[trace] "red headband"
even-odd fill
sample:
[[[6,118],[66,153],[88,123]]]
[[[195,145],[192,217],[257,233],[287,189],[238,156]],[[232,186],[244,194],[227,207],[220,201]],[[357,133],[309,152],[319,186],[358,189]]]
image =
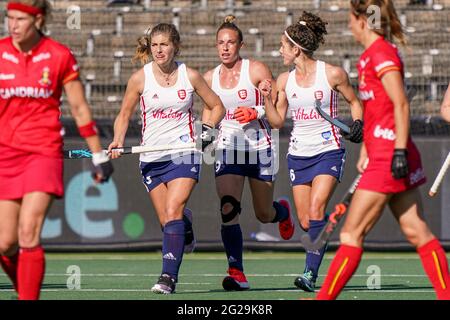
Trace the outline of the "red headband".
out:
[[[44,14],[44,12],[42,9],[29,5],[21,3],[10,2],[7,6],[7,10],[16,10],[24,12],[34,16],[36,16],[39,14]]]

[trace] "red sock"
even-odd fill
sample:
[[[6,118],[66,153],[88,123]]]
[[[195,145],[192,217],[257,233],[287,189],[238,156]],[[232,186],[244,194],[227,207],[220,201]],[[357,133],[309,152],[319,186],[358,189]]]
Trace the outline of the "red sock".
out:
[[[19,300],[35,300],[39,299],[40,290],[44,275],[45,269],[45,258],[43,249],[40,245],[33,248],[20,248],[18,262],[18,288]]]
[[[426,244],[417,249],[421,259],[424,268],[436,292],[437,298],[440,300],[450,300],[450,279],[447,260],[445,253],[438,239],[433,239]]]
[[[3,269],[7,275],[8,275],[12,282],[16,291],[17,291],[17,275],[18,255],[18,251],[17,253],[10,257],[4,256],[5,255],[0,255],[0,263]]]
[[[317,300],[335,300],[337,297],[358,267],[363,252],[362,248],[344,245],[341,245],[338,250],[330,266],[325,280],[319,292],[316,297]]]

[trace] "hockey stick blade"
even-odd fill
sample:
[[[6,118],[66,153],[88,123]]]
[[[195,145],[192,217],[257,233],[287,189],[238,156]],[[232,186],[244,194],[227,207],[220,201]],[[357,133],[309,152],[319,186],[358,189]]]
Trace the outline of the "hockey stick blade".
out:
[[[320,100],[316,98],[315,103],[315,108],[318,113],[327,121],[333,125],[334,125],[339,128],[344,132],[348,134],[349,132],[350,134],[350,127],[345,124],[337,119],[333,118],[327,113],[322,109],[322,104]]]

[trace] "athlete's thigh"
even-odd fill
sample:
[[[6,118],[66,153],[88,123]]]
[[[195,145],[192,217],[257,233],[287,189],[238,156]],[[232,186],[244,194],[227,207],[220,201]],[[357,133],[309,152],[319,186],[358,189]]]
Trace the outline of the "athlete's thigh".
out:
[[[323,219],[323,215],[327,204],[333,193],[338,183],[336,178],[332,176],[328,175],[319,175],[314,178],[312,184],[310,200],[310,218],[314,220],[317,219]],[[312,216],[318,214],[318,211],[322,216],[320,217]]]
[[[414,241],[413,245],[422,246],[434,237],[422,215],[423,211],[421,196],[417,188],[414,189],[405,191],[394,195],[389,202],[389,206],[401,229],[408,239],[410,241]]]
[[[297,214],[298,219],[301,224],[301,227],[305,230],[309,228],[309,221],[310,199],[312,186],[310,182],[307,184],[301,184],[293,186],[292,190],[293,192],[294,203],[296,208]]]
[[[252,199],[255,212],[256,213],[262,212],[268,214],[272,209],[273,204],[273,200],[274,182],[268,181],[264,181],[252,178],[249,178],[249,182],[250,188],[252,195]]]
[[[12,245],[18,241],[18,232],[17,234],[18,226],[19,216],[21,201],[17,200],[0,200],[0,245],[2,248],[2,250],[6,250],[8,246]]]
[[[341,232],[341,243],[343,244],[361,247],[365,236],[373,227],[380,217],[387,202],[391,196],[390,195],[362,189],[357,189],[352,200],[343,226]]]
[[[167,187],[166,206],[173,206],[178,207],[182,206],[181,211],[182,211],[190,196],[197,182],[197,181],[191,178],[177,178],[172,180],[167,183]]]
[[[236,200],[241,201],[245,180],[244,176],[229,174],[219,176],[215,178],[216,184],[216,190],[219,197],[220,198],[228,195],[234,197]]]
[[[42,192],[32,192],[24,195],[19,216],[19,241],[22,246],[31,245],[38,245],[40,235],[46,215],[53,200],[54,196],[50,194]]]

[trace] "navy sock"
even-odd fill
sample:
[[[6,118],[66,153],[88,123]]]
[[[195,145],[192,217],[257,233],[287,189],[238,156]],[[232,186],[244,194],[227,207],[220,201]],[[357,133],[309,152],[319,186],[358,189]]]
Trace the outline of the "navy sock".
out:
[[[185,208],[184,211],[183,217],[183,221],[185,225],[185,242],[186,244],[190,244],[193,240],[193,229],[192,222],[188,219],[187,214],[189,214],[192,218],[192,213],[190,210],[190,209]]]
[[[282,221],[288,218],[289,216],[289,212],[287,208],[279,204],[278,202],[274,201],[273,204],[274,209],[275,207],[276,213],[275,217],[272,222],[273,223],[274,223]]]
[[[243,271],[243,262],[242,258],[243,252],[243,240],[242,233],[239,223],[234,225],[222,225],[221,232],[222,239],[227,257],[228,261],[229,267],[233,267]]]
[[[327,245],[326,245],[319,250],[313,251],[307,250],[305,271],[312,271],[314,276],[314,282],[318,275],[319,269],[325,253]],[[310,220],[310,225],[308,233],[312,241],[316,239],[326,224],[327,220],[326,218],[322,220]]]
[[[177,280],[179,269],[182,261],[184,248],[185,236],[185,224],[183,220],[175,220],[167,223],[164,228],[163,242],[162,253],[163,257],[163,261],[162,274],[168,274]]]

